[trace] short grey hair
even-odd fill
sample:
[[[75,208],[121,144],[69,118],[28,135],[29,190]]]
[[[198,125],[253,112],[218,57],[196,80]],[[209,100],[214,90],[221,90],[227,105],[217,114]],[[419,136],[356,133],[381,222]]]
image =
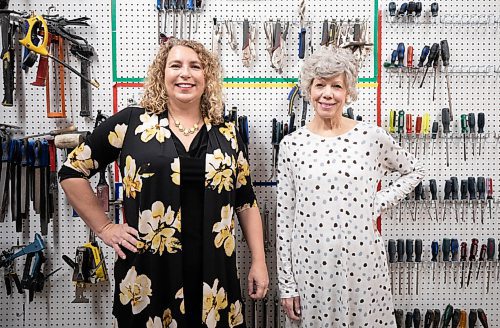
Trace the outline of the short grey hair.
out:
[[[302,95],[308,100],[310,100],[310,91],[314,78],[329,78],[344,73],[346,86],[348,95],[348,103],[357,99],[358,93],[356,86],[358,73],[358,62],[351,50],[340,48],[329,49],[321,48],[305,59],[302,67],[300,81],[300,87]]]

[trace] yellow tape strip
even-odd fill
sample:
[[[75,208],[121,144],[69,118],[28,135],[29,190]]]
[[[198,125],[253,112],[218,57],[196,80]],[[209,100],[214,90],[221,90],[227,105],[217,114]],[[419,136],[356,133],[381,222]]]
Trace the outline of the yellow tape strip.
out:
[[[255,82],[246,83],[236,82],[227,82],[222,84],[224,88],[244,88],[248,89],[253,88],[292,88],[296,83],[277,83]],[[379,84],[375,82],[370,82],[368,83],[358,83],[357,86],[359,88],[376,88]]]

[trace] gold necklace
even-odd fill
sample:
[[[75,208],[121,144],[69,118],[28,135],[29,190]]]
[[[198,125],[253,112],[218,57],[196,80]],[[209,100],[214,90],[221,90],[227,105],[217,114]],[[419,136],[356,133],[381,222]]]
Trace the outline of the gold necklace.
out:
[[[185,136],[189,136],[190,134],[194,134],[195,132],[199,130],[201,119],[201,117],[198,122],[193,125],[193,127],[189,128],[184,127],[172,114],[171,112],[170,115],[173,119],[174,120],[174,124],[179,131]]]

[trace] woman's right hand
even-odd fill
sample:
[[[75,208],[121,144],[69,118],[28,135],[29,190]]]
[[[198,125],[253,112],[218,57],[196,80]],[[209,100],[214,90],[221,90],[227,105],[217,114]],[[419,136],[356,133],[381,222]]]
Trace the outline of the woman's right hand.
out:
[[[135,228],[131,227],[126,223],[122,224],[116,224],[111,222],[105,226],[100,233],[95,234],[107,245],[113,248],[120,258],[125,259],[126,256],[121,247],[123,247],[135,253],[137,252],[136,246],[138,242],[138,232]]]
[[[288,317],[292,320],[300,320],[301,310],[300,302],[300,298],[301,297],[297,296],[296,297],[286,298],[282,298],[281,301],[281,305],[285,311]]]

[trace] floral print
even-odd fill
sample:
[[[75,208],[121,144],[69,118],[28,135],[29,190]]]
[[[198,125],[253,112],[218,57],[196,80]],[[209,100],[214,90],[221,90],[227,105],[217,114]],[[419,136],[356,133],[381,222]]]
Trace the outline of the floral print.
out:
[[[135,130],[135,134],[141,133],[141,141],[146,142],[150,141],[155,136],[158,142],[163,143],[166,138],[170,138],[171,134],[170,130],[167,129],[168,123],[168,119],[166,118],[159,119],[155,113],[150,115],[146,112],[139,116],[142,123],[144,124],[138,126]]]
[[[175,295],[175,298],[178,299],[182,299],[182,301],[180,305],[180,312],[183,314],[185,314],[184,296],[183,288],[180,288]]]
[[[213,154],[207,154],[206,159],[206,186],[218,191],[219,194],[223,189],[226,191],[231,191],[233,188],[234,162],[234,157],[232,157],[227,154],[223,154],[220,149],[216,149]]]
[[[64,165],[69,167],[83,174],[88,177],[90,175],[90,171],[93,170],[98,169],[99,165],[98,162],[92,159],[92,152],[91,148],[84,143],[82,143],[69,154],[67,159]]]
[[[238,151],[238,146],[237,142],[235,125],[231,122],[227,122],[224,127],[220,127],[219,130],[228,141],[231,142],[231,146],[234,150]]]
[[[132,307],[132,314],[138,314],[148,306],[150,302],[150,296],[152,296],[151,282],[149,278],[145,275],[138,275],[134,266],[132,266],[127,273],[125,277],[119,285],[120,289],[120,301],[124,306],[130,302]]]
[[[125,192],[126,197],[130,197],[134,198],[136,197],[136,193],[141,191],[142,187],[142,178],[146,178],[152,176],[152,173],[141,173],[141,168],[136,170],[136,162],[131,156],[127,156],[126,159],[125,170],[123,180],[123,184]]]
[[[234,226],[233,213],[233,209],[229,204],[221,209],[221,221],[214,224],[212,232],[218,232],[214,240],[215,247],[219,248],[224,244],[224,249],[227,256],[231,256],[233,254],[235,247]]]
[[[177,328],[177,323],[175,319],[173,319],[172,314],[170,309],[166,309],[163,314],[163,318],[155,317],[154,319],[150,318],[149,319],[146,325],[146,328]]]
[[[203,306],[202,321],[206,324],[208,328],[213,328],[217,326],[217,322],[220,320],[220,316],[219,311],[225,309],[228,305],[226,292],[222,286],[219,290],[218,288],[219,279],[215,279],[212,288],[207,283],[203,282]]]
[[[236,189],[238,189],[242,186],[246,185],[248,180],[248,178],[250,175],[250,171],[248,162],[243,153],[244,152],[239,152],[238,158],[237,161],[237,168],[238,166],[237,172],[238,172],[236,185]]]
[[[180,185],[180,161],[178,157],[176,158],[175,158],[171,165],[172,175],[171,173],[172,182],[177,185]]]
[[[172,211],[170,205],[165,212],[165,207],[161,201],[157,201],[152,204],[152,209],[143,211],[139,216],[139,233],[143,236],[141,241],[144,243],[144,250],[149,250],[153,253],[159,253],[161,256],[165,250],[169,253],[175,253],[181,249],[181,244],[178,238],[174,236],[177,232],[181,232],[180,212],[176,215],[174,211]]]
[[[127,125],[125,124],[117,124],[114,129],[114,131],[109,132],[108,138],[109,144],[116,148],[121,149],[123,145],[124,138],[127,130]]]
[[[229,316],[228,319],[229,327],[232,328],[242,324],[243,322],[243,318],[242,307],[240,302],[239,300],[232,304],[230,306]]]

